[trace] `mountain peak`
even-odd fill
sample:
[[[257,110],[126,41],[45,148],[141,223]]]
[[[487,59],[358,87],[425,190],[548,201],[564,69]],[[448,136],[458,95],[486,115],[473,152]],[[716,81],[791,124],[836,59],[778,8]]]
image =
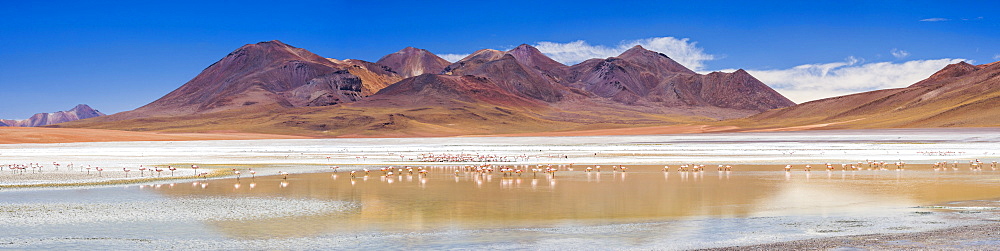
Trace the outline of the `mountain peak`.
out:
[[[545,55],[536,48],[527,44],[523,44],[507,52],[507,54],[512,56],[520,63],[530,68],[537,70],[553,79],[558,80],[566,77],[568,67],[565,65],[552,59]]]
[[[639,45],[637,45],[619,55],[618,58],[643,65],[650,68],[657,68],[665,70],[669,72],[694,74],[696,73],[675,61],[666,55],[658,52],[646,49]]]
[[[79,104],[70,110],[68,110],[74,112],[93,111],[97,111],[85,104]]]
[[[943,68],[926,79],[916,83],[910,86],[926,86],[933,85],[936,83],[942,83],[952,79],[961,77],[973,72],[980,70],[981,68],[963,61],[958,63],[950,64]]]
[[[247,44],[241,47],[240,49],[248,49],[252,48],[256,49],[279,48],[297,48],[292,46],[291,46],[282,42],[278,40],[272,40],[270,41],[264,41],[253,44]]]
[[[518,46],[515,48],[511,50],[514,51],[512,50],[528,49],[533,49],[537,50],[536,48],[528,44],[522,44]]]
[[[382,57],[375,63],[387,66],[402,75],[404,78],[416,76],[426,73],[438,73],[451,63],[426,50],[413,47],[407,47],[399,51]]]

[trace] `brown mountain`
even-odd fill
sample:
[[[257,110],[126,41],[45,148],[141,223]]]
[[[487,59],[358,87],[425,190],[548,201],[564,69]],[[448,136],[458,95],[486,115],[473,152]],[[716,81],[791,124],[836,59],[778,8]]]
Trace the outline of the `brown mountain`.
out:
[[[823,125],[827,129],[850,128],[946,127],[1000,126],[1000,68],[1000,64],[973,65],[961,62],[946,67],[924,80],[907,87],[866,92],[817,100],[786,108],[765,112],[734,123],[753,124],[758,127],[773,127],[815,125]]]
[[[296,107],[330,105],[356,101],[362,97],[372,94],[401,78],[389,68],[373,63],[358,60],[340,61],[332,60],[318,56],[304,49],[293,47],[276,40],[246,45],[232,52],[217,62],[208,67],[192,80],[157,100],[138,109],[109,116],[106,120],[119,120],[149,117],[164,117],[211,113],[244,108],[262,109],[276,105],[282,107]]]
[[[444,68],[451,63],[426,50],[412,47],[407,47],[399,51],[382,57],[376,63],[387,66],[405,78],[417,76],[426,73],[437,74],[441,72]]]
[[[106,115],[84,104],[81,104],[67,111],[60,111],[52,113],[41,113],[35,114],[28,119],[20,120],[12,120],[0,119],[0,126],[27,127],[34,127],[43,126],[90,118]]]

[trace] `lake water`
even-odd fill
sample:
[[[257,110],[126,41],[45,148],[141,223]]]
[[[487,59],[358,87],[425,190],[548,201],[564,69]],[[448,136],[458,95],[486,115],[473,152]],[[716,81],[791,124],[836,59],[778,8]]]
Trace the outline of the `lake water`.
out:
[[[4,209],[10,211],[26,205],[41,206],[55,214],[72,210],[74,203],[95,215],[96,220],[76,219],[67,224],[53,222],[0,227],[0,232],[22,234],[40,239],[64,237],[130,239],[140,240],[160,237],[251,241],[318,237],[453,232],[499,231],[512,240],[532,239],[537,233],[522,229],[580,229],[652,223],[657,231],[643,233],[641,226],[629,231],[640,245],[645,238],[692,236],[696,233],[727,235],[743,231],[757,223],[791,235],[931,228],[943,220],[935,218],[948,213],[917,206],[938,205],[953,201],[1000,199],[1000,170],[969,171],[966,167],[935,171],[928,165],[908,165],[906,170],[816,171],[784,171],[781,165],[736,166],[734,172],[717,171],[712,166],[701,172],[662,171],[662,166],[627,166],[627,172],[613,171],[611,166],[604,165],[601,172],[583,170],[594,165],[562,166],[555,175],[528,172],[510,175],[469,172],[461,166],[425,166],[430,172],[426,175],[404,173],[388,177],[376,169],[366,177],[360,172],[353,179],[347,171],[292,174],[285,179],[280,176],[199,180],[190,182],[110,188],[6,192]],[[447,237],[444,241],[421,241],[429,247],[466,247],[480,242],[491,243],[496,240],[494,234],[472,238]],[[206,218],[199,214],[217,215],[227,210],[235,214],[247,214],[241,211],[271,210],[270,215],[252,215],[229,218],[224,214]],[[804,227],[792,226],[816,219],[842,223]],[[140,211],[123,214],[124,220],[114,220],[115,210]],[[689,225],[710,220],[719,226]],[[748,219],[770,219],[763,222],[734,223]],[[371,247],[399,247],[385,243]],[[176,214],[172,217],[152,216],[158,214]],[[212,203],[232,204],[223,208]],[[324,204],[320,202],[346,202],[342,204]],[[183,205],[173,205],[168,201],[178,201]],[[85,213],[71,217],[88,217]]]
[[[1000,170],[969,171],[968,160],[1000,161],[1000,129],[918,129],[853,131],[585,137],[276,140],[173,142],[130,142],[0,145],[2,163],[73,163],[107,167],[111,170],[142,165],[198,165],[244,169],[245,176],[97,187],[0,190],[0,249],[556,249],[682,249],[729,246],[844,235],[919,231],[1000,220]],[[511,163],[526,171],[519,175],[469,173],[462,165],[428,164],[414,159],[425,153],[523,156],[509,163],[493,163],[496,169]],[[867,160],[906,161],[906,170],[875,170],[841,171],[838,163],[855,163]],[[425,176],[405,172],[387,178],[379,169],[384,166],[426,166],[430,172]],[[285,180],[282,176],[246,177],[248,167],[273,176],[278,170],[291,172]],[[560,167],[555,176],[529,171],[539,164]],[[958,161],[958,169],[932,170],[931,162]],[[704,172],[677,172],[680,164],[706,164]],[[359,173],[352,180],[349,170],[373,169],[367,177]],[[735,166],[732,172],[715,171],[718,164]],[[626,164],[627,172],[613,171],[612,165]],[[824,171],[827,162],[838,168],[833,172]],[[795,165],[792,172],[782,171],[786,163]],[[584,171],[601,164],[601,173]],[[804,164],[812,164],[813,172],[802,171]],[[336,174],[328,166],[336,164],[342,167]],[[0,178],[11,178],[9,171],[0,171]],[[192,169],[181,169],[180,175],[191,175]],[[662,172],[663,165],[670,165],[670,172]]]

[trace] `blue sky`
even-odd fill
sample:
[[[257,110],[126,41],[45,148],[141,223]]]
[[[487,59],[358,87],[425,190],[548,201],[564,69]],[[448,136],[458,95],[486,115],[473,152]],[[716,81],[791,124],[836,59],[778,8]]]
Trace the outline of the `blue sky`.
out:
[[[925,77],[945,64],[969,59],[979,64],[1000,61],[1000,2],[991,1],[752,1],[736,3],[721,1],[635,1],[620,3],[613,1],[430,1],[224,1],[208,3],[197,1],[166,1],[155,3],[84,1],[65,2],[3,1],[0,18],[0,118],[23,119],[34,113],[64,110],[83,102],[108,114],[133,109],[161,97],[196,76],[201,70],[244,44],[277,39],[328,58],[374,60],[407,46],[427,49],[438,54],[467,54],[483,48],[508,49],[520,44],[547,45],[549,49],[569,50],[570,55],[613,56],[621,46],[633,44],[650,45],[702,72],[743,68],[798,102],[827,96],[879,88],[898,87]]]

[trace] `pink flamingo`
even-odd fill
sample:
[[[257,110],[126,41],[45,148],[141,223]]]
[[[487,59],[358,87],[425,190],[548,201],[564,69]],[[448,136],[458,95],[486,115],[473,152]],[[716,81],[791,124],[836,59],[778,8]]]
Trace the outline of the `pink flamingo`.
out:
[[[132,170],[125,168],[123,168],[123,170],[125,173],[125,178],[128,178],[128,173]]]

